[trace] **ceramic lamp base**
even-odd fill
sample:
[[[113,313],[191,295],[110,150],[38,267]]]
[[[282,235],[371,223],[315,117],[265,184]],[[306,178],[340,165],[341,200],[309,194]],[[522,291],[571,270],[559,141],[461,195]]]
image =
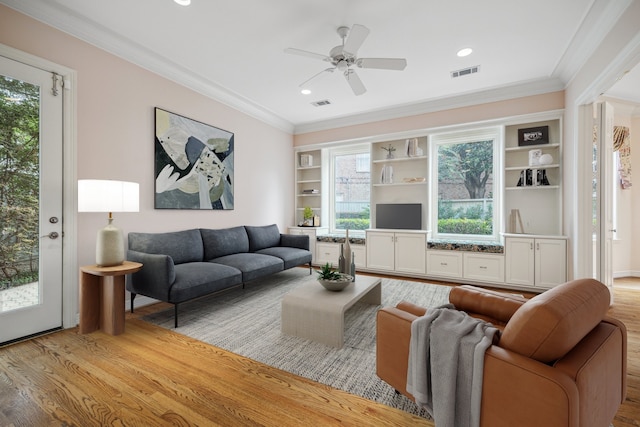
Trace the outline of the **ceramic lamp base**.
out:
[[[107,226],[98,231],[96,245],[96,265],[103,267],[122,265],[125,259],[124,242],[122,232],[112,224],[113,219],[111,217]]]

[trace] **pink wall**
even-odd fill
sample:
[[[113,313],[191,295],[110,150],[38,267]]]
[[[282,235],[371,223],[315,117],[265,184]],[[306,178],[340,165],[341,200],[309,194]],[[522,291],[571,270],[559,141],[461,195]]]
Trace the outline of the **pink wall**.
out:
[[[405,131],[425,129],[451,125],[469,123],[506,117],[553,110],[564,108],[564,93],[560,91],[546,94],[495,102],[428,113],[366,124],[350,126],[328,130],[295,135],[294,140],[294,146],[301,146],[334,141],[339,141]]]
[[[77,179],[89,178],[129,180],[140,183],[140,212],[115,214],[116,222],[123,231],[167,231],[198,227],[219,228],[243,224],[255,225],[276,223],[283,229],[293,223],[293,165],[293,140],[291,135],[126,61],[71,36],[0,5],[0,43],[77,71],[77,87],[73,89],[77,97],[77,164],[69,166],[77,169]],[[153,206],[154,182],[154,110],[156,106],[235,133],[235,211],[155,210]],[[80,265],[93,264],[96,230],[106,224],[106,214],[78,213],[78,261]]]

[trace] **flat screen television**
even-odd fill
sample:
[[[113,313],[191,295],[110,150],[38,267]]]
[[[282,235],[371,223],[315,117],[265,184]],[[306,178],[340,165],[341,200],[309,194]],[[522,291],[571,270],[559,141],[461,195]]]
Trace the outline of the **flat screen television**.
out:
[[[422,229],[422,204],[417,203],[401,204],[376,204],[376,228],[381,229],[409,229],[418,230]]]

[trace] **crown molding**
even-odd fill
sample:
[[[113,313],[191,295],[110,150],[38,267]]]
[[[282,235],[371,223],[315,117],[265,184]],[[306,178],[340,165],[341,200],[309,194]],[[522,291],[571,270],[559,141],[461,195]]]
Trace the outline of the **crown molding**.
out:
[[[470,106],[542,94],[564,90],[565,86],[559,79],[549,78],[502,86],[481,91],[468,93],[455,96],[436,99],[418,103],[407,104],[379,110],[327,120],[296,125],[293,134],[301,134],[337,128],[405,117]]]
[[[292,133],[294,128],[292,123],[244,97],[175,63],[167,58],[152,52],[136,43],[123,37],[98,23],[89,20],[57,2],[41,2],[33,3],[16,0],[1,0],[0,2],[17,11],[55,28],[161,76],[204,95],[285,132]]]
[[[592,55],[623,14],[632,3],[632,0],[620,0],[612,2],[608,0],[594,0],[591,7],[583,19],[573,38],[565,50],[564,54],[558,62],[552,75],[558,78],[569,85],[573,78]]]

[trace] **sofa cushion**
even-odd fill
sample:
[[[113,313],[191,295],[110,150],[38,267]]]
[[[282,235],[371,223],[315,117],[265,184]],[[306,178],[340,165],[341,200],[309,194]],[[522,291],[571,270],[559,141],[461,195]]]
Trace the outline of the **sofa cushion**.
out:
[[[504,348],[545,363],[551,362],[560,358],[579,343],[606,315],[610,302],[610,293],[606,286],[593,279],[579,279],[560,285],[534,297],[522,305],[514,314],[505,327],[499,345]]]
[[[208,261],[212,259],[228,255],[245,252],[249,252],[249,239],[244,226],[222,229],[200,229],[204,246],[204,260]]]
[[[262,254],[250,253],[239,253],[212,259],[210,263],[217,263],[236,268],[242,272],[242,278],[243,282],[248,282],[255,279],[284,270],[284,264],[283,260],[277,257]]]
[[[242,284],[242,273],[237,269],[224,265],[205,262],[196,262],[194,263],[185,263],[175,266],[176,280],[169,290],[168,302],[174,303],[178,303],[228,288],[232,286]]]
[[[182,231],[162,233],[149,233],[129,232],[128,238],[129,249],[139,252],[154,254],[162,254],[170,256],[175,264],[203,261],[203,246],[201,234],[198,229],[191,229]]]
[[[290,247],[272,247],[263,249],[256,252],[258,254],[263,254],[277,257],[283,260],[284,264],[284,269],[294,268],[293,267],[311,262],[312,256],[310,251],[302,249]]]
[[[249,238],[249,251],[254,252],[269,247],[280,246],[280,233],[276,224],[265,226],[245,226],[245,228]]]

